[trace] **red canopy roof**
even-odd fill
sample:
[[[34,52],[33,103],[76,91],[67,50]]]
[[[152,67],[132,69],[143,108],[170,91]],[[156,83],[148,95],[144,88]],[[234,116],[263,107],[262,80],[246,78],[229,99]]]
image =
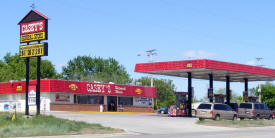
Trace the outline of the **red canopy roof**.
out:
[[[193,78],[200,79],[204,79],[208,80],[209,78],[208,74],[213,74],[213,79],[217,81],[226,81],[226,76],[230,76],[230,81],[240,82],[244,81],[244,77],[250,81],[271,81],[275,80],[275,70],[267,68],[248,65],[218,61],[212,60],[203,59],[201,60],[192,60],[176,61],[162,62],[146,63],[142,63],[136,64],[135,68],[135,72],[163,75],[172,76],[183,77],[187,77],[187,72],[191,72]]]

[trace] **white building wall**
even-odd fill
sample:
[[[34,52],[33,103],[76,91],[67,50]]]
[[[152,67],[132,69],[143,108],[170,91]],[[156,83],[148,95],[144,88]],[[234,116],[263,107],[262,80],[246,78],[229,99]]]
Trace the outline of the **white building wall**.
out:
[[[0,111],[10,111],[15,110],[13,107],[16,105],[16,110],[18,111],[25,111],[25,93],[16,93],[14,94],[0,94]],[[41,92],[41,101],[40,110],[43,111],[48,111],[50,110],[50,106],[51,98],[52,93],[46,92]],[[36,111],[36,105],[29,105],[29,111]]]

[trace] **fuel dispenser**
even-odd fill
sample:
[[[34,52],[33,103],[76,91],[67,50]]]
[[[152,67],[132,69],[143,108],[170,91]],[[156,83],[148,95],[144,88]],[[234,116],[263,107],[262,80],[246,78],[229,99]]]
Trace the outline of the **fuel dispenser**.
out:
[[[214,102],[217,103],[224,103],[226,95],[222,94],[214,94]]]
[[[176,105],[174,105],[170,106],[169,110],[168,112],[169,116],[185,116],[187,113],[187,98],[188,92],[174,92],[174,93],[176,96]]]

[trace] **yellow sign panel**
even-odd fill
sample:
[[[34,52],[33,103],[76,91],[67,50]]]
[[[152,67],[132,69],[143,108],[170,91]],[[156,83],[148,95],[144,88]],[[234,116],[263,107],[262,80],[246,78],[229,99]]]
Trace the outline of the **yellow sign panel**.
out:
[[[189,68],[192,68],[192,63],[188,63],[186,66]]]
[[[32,57],[43,56],[47,56],[48,52],[48,44],[46,43],[41,43],[37,44],[34,44],[30,45],[20,46],[20,56],[21,58]]]
[[[46,35],[45,32],[37,32],[39,33],[34,33],[22,35],[20,35],[20,41],[21,43],[28,42],[37,41],[41,40],[45,40],[46,39]]]

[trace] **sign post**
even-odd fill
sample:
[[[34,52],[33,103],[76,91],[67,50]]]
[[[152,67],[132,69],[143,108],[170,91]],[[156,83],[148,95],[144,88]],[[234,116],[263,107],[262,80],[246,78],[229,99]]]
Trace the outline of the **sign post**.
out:
[[[40,75],[41,77],[40,72],[40,64],[41,58],[39,55],[37,58],[37,80],[36,93],[36,97],[37,111],[37,115],[41,114],[40,113]]]
[[[26,96],[25,105],[26,103],[25,108],[25,115],[29,115],[29,109],[28,98],[28,94],[29,80],[29,62],[30,58],[28,58],[30,57],[26,58]]]
[[[37,110],[36,114],[39,115],[40,113],[40,75],[41,77],[40,68],[41,56],[48,56],[48,43],[39,43],[44,40],[48,40],[48,20],[49,18],[44,15],[36,10],[33,9],[17,24],[20,25],[20,43],[27,43],[27,45],[21,45],[19,49],[20,49],[19,52],[20,58],[26,58],[26,102],[25,115],[29,115],[29,100],[35,98],[35,102],[36,104]],[[28,90],[29,92],[29,66],[30,58],[32,57],[37,57],[37,76],[36,93],[36,97],[29,97]],[[31,42],[37,42],[34,44],[28,44]]]

